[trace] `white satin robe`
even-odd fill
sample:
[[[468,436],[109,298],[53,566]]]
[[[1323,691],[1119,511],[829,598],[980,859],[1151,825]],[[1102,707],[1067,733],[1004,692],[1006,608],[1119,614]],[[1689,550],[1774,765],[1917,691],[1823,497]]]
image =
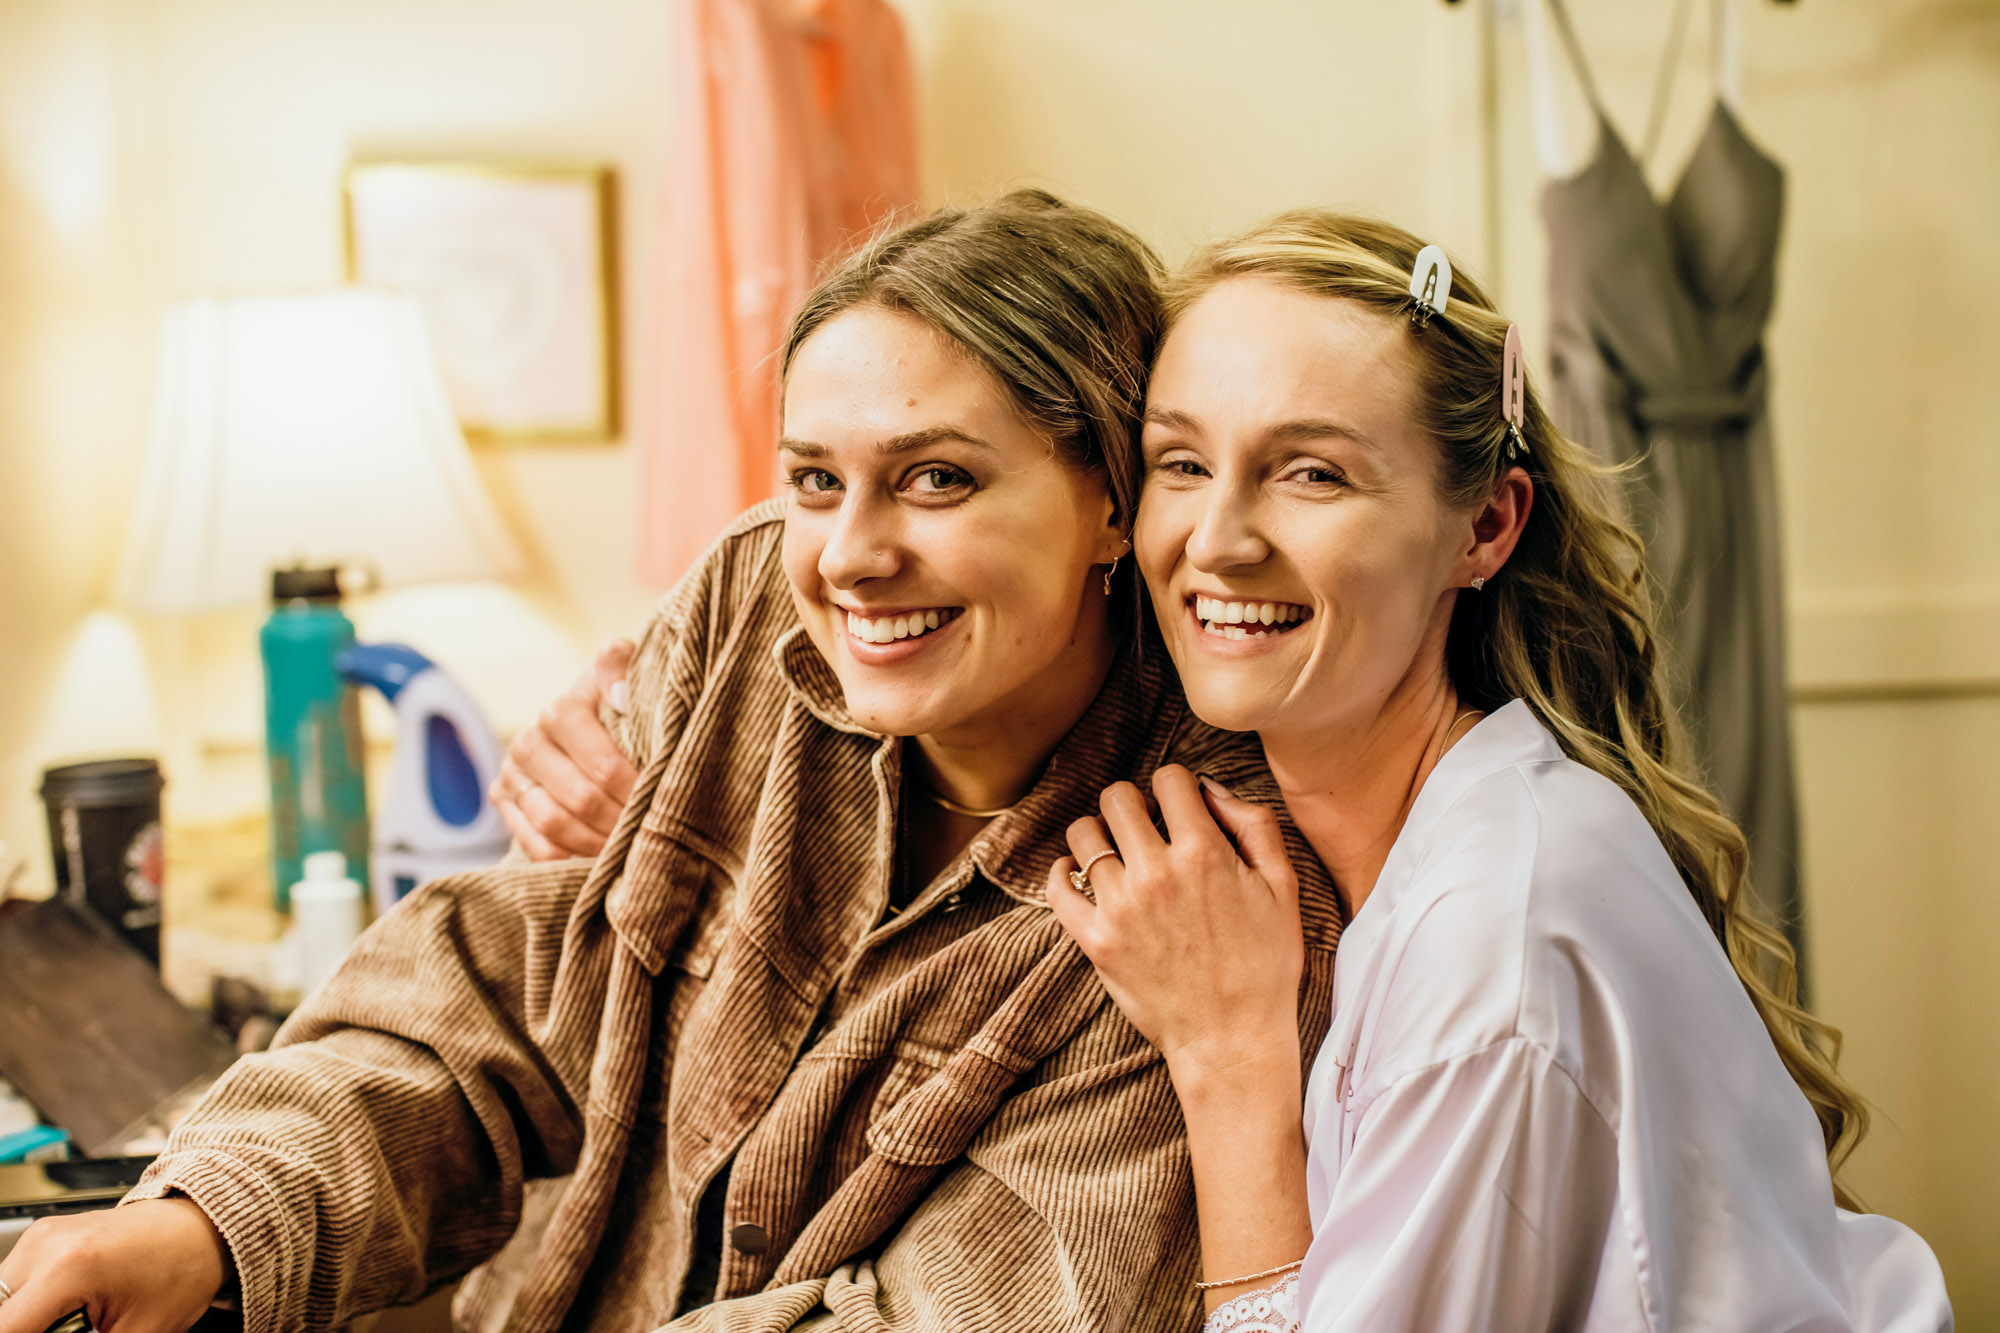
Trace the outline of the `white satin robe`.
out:
[[[1941,1272],[1925,1242],[1898,1222],[1836,1210],[1817,1121],[1657,838],[1626,794],[1571,760],[1520,700],[1481,720],[1442,760],[1424,786],[1373,890],[1339,942],[1334,1021],[1309,1078],[1304,1117],[1314,1238],[1300,1280],[1306,1333],[1418,1330],[1755,1330],[1889,1330],[1924,1333],[1952,1327]]]

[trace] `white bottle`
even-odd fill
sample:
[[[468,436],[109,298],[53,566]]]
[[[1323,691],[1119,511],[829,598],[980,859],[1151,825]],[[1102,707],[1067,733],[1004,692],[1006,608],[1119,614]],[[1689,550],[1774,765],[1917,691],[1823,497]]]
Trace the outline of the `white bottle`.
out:
[[[300,986],[301,1004],[310,999],[336,970],[364,928],[364,892],[359,882],[348,877],[345,855],[335,850],[308,854],[303,861],[304,877],[293,887],[291,899],[293,921],[300,957]]]

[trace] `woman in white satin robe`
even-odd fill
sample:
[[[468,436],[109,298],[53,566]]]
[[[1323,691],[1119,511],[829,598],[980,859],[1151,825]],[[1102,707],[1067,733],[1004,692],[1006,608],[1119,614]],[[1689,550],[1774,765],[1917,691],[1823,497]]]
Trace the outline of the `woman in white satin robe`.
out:
[[[1607,509],[1587,457],[1552,429],[1521,367],[1518,336],[1480,291],[1401,229],[1364,219],[1299,212],[1204,249],[1169,298],[1175,317],[1150,384],[1135,552],[1191,707],[1211,725],[1258,732],[1294,823],[1331,873],[1348,915],[1329,996],[1299,996],[1303,958],[1291,861],[1272,815],[1179,768],[1109,789],[1050,874],[1050,903],[1128,1017],[1163,1053],[1186,1119],[1211,1330],[1222,1333],[1455,1330],[1886,1330],[1933,1333],[1952,1323],[1938,1264],[1918,1236],[1891,1220],[1842,1208],[1833,1170],[1860,1130],[1861,1104],[1832,1068],[1830,1030],[1796,1007],[1793,961],[1780,933],[1750,914],[1744,838],[1676,758],[1638,543]],[[1298,1040],[1299,1003],[1328,1005],[1331,1027],[1307,1078]]]

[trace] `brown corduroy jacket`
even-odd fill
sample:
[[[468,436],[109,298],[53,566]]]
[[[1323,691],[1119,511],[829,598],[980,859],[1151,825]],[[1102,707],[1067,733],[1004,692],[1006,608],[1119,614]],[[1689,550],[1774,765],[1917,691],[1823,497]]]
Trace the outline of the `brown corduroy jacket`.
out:
[[[1042,901],[1047,868],[1104,786],[1175,760],[1276,805],[1254,738],[1217,732],[1190,717],[1162,652],[1128,653],[1026,799],[995,821],[901,913],[885,918],[896,859],[900,742],[864,731],[845,714],[834,675],[798,626],[779,562],[780,509],[766,505],[740,519],[661,609],[642,642],[623,737],[642,775],[608,845],[594,863],[512,864],[429,883],[375,926],[270,1053],[240,1061],[181,1128],[132,1198],[182,1192],[208,1211],[231,1248],[249,1332],[326,1327],[421,1294],[479,1264],[455,1306],[465,1327],[732,1330],[1189,1330],[1196,1322],[1197,1237],[1182,1121],[1162,1060],[1119,1013]],[[1327,1024],[1339,910],[1330,883],[1294,833],[1308,943],[1300,1022],[1308,1062]],[[679,1313],[704,1186],[728,1167],[716,1302]]]

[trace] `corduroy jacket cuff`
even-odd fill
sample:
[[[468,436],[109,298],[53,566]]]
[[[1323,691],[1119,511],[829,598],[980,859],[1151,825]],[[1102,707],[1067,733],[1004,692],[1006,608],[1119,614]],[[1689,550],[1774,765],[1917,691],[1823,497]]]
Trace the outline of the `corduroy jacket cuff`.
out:
[[[243,1150],[188,1149],[164,1154],[119,1204],[182,1195],[197,1205],[217,1229],[227,1246],[246,1333],[274,1333],[281,1328],[299,1327],[304,1317],[303,1303],[295,1301],[300,1249],[287,1229],[290,1211],[280,1203],[280,1192],[260,1175]]]

